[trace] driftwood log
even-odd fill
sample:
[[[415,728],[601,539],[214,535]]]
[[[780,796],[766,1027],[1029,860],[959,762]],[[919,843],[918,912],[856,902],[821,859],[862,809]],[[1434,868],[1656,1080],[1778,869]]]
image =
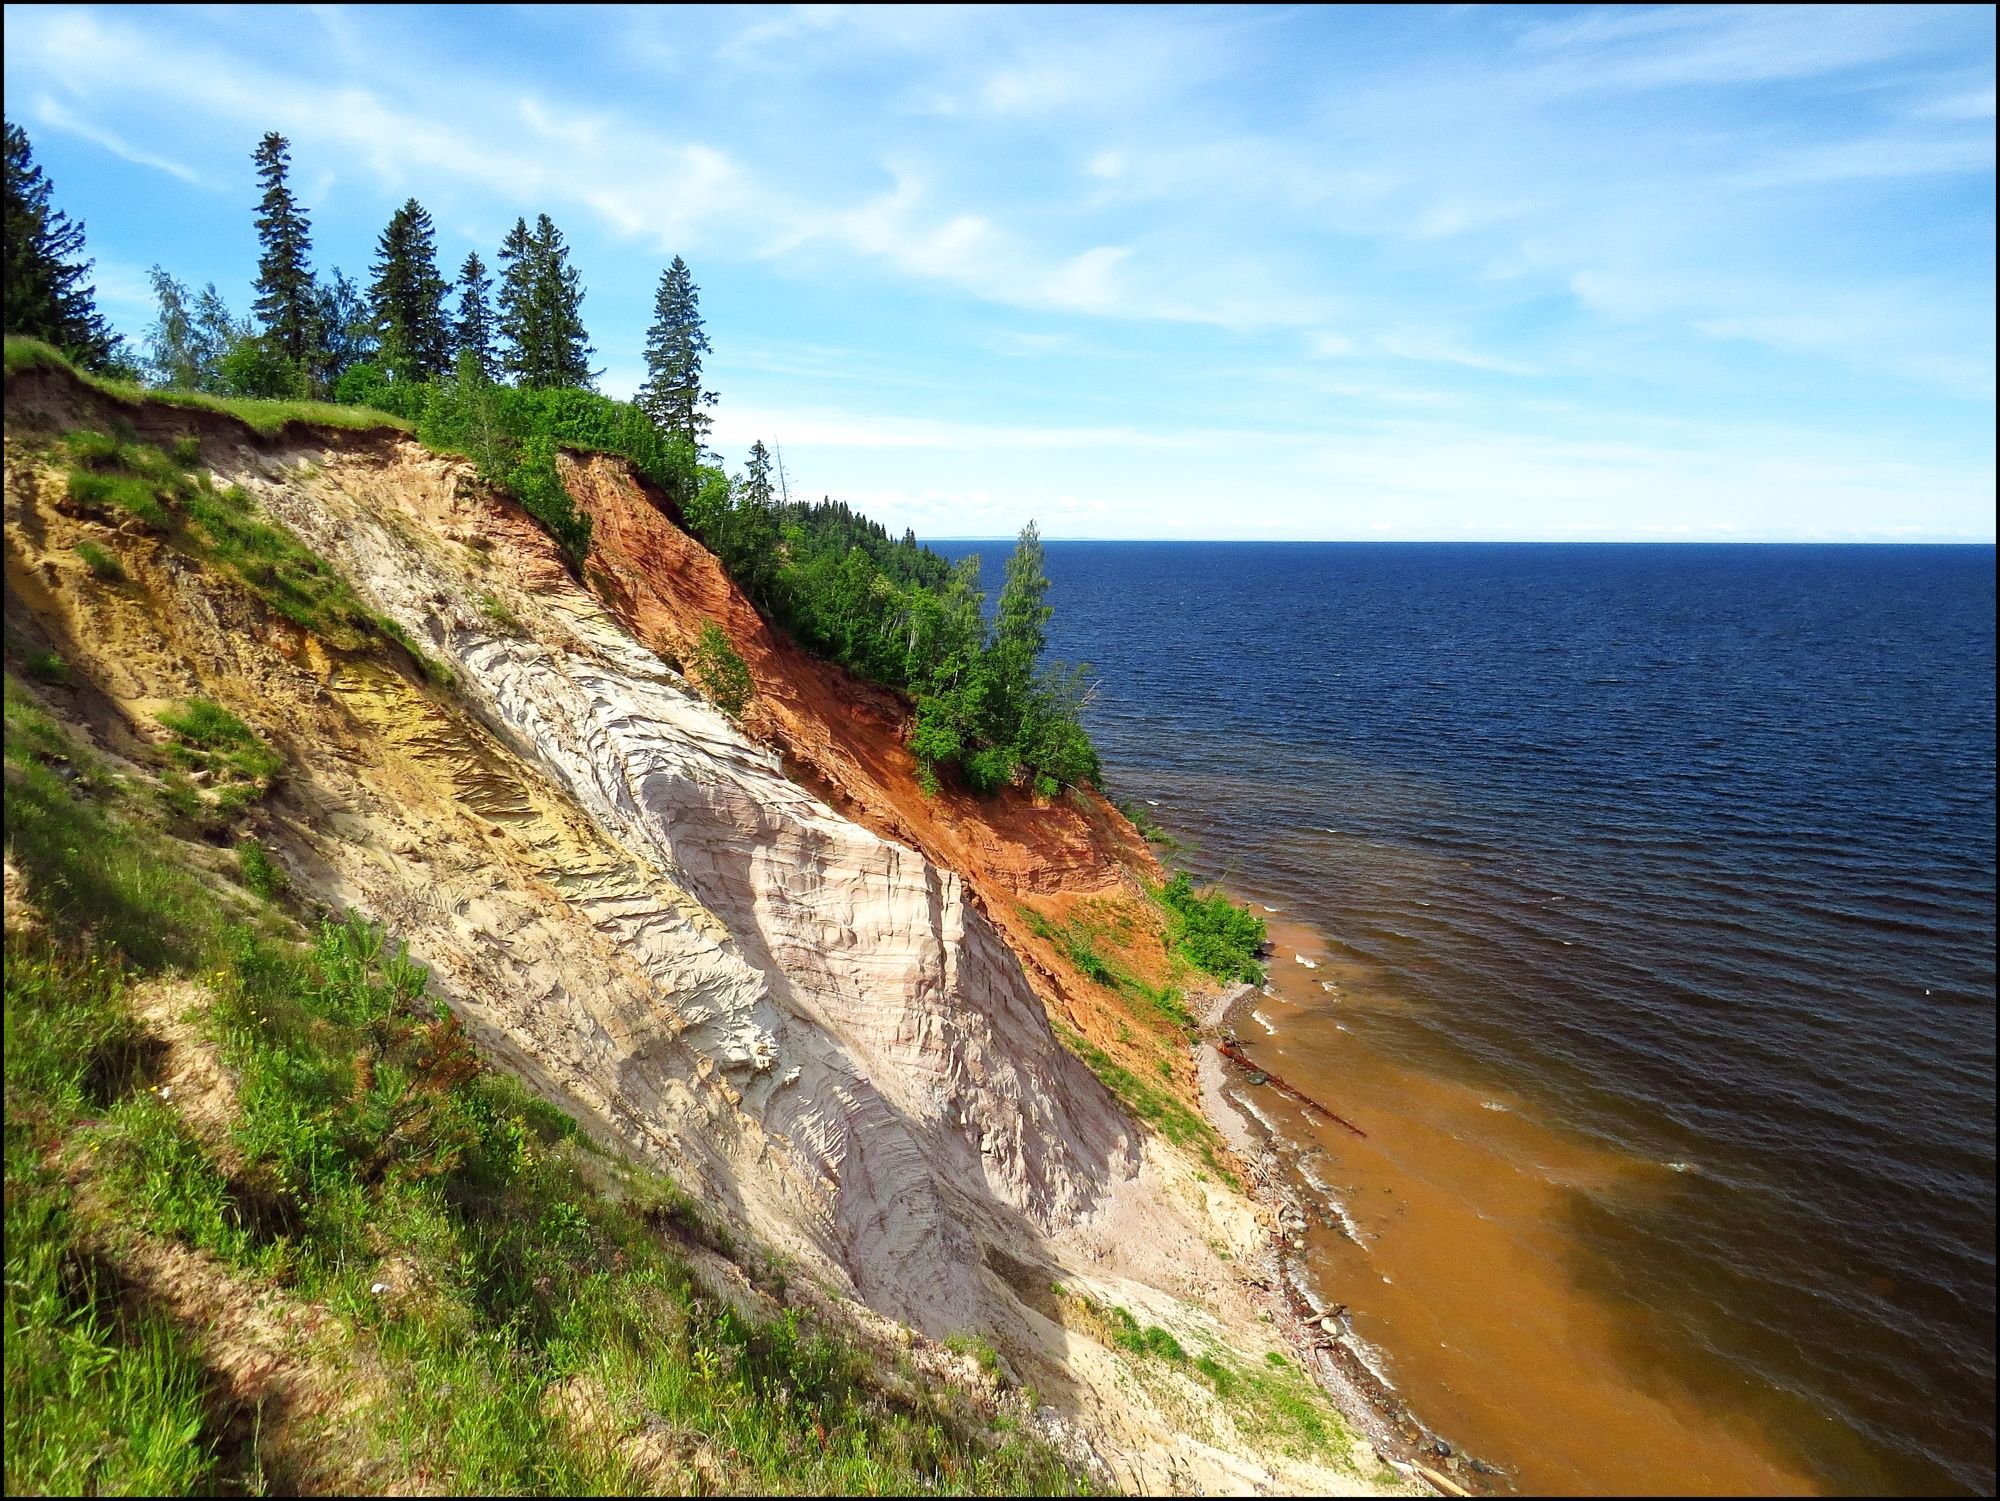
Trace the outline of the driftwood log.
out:
[[[1225,1036],[1217,1041],[1218,1051],[1237,1065],[1259,1076],[1272,1087],[1365,1140],[1367,1132],[1291,1085],[1269,1070],[1261,1067],[1249,1058],[1233,1038]]]

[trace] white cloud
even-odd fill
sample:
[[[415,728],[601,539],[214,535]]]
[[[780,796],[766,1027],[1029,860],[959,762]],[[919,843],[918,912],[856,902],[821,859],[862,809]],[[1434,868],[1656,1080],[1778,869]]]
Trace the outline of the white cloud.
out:
[[[192,169],[172,159],[131,146],[115,134],[83,119],[47,95],[41,95],[35,102],[35,117],[42,123],[89,141],[132,163],[160,170],[196,186],[211,185]]]

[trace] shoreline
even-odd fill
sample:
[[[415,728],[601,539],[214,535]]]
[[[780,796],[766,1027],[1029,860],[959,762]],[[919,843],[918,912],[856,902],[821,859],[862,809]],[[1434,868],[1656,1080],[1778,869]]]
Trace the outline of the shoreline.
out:
[[[1344,1320],[1345,1304],[1326,1305],[1314,1290],[1305,1257],[1306,1210],[1283,1180],[1276,1131],[1252,1114],[1247,1116],[1224,1092],[1234,1066],[1217,1045],[1220,1039],[1233,1039],[1235,1020],[1262,996],[1261,987],[1241,982],[1203,1000],[1198,1013],[1201,1035],[1195,1046],[1200,1109],[1243,1167],[1244,1190],[1270,1228],[1263,1254],[1254,1270],[1245,1267],[1243,1280],[1295,1357],[1391,1469],[1444,1495],[1484,1494],[1493,1489],[1469,1463],[1418,1419],[1394,1387],[1373,1368]]]

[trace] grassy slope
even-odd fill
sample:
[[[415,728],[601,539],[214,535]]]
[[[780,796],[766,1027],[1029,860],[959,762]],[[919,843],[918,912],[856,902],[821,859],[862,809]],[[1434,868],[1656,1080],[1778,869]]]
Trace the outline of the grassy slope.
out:
[[[413,424],[399,417],[372,409],[319,402],[233,398],[186,391],[162,391],[78,371],[58,350],[40,340],[10,335],[4,339],[4,371],[9,378],[29,370],[47,368],[62,369],[91,389],[118,400],[220,412],[237,418],[259,433],[272,434],[293,423],[365,430],[374,429],[414,430]]]
[[[565,1118],[482,1064],[446,1011],[425,996],[426,976],[377,931],[354,919],[317,919],[204,874],[196,850],[166,833],[158,781],[115,776],[66,736],[31,692],[10,677],[6,689],[7,853],[39,915],[25,930],[10,925],[6,957],[6,1488],[9,1492],[226,1490],[365,1473],[372,1489],[422,1481],[455,1490],[555,1491],[700,1486],[817,1491],[1074,1489],[1075,1481],[1049,1453],[955,1392],[917,1380],[793,1310],[757,1319],[706,1293],[676,1243],[727,1244],[674,1185],[595,1151]],[[352,1337],[347,1361],[395,1397],[364,1405],[332,1435],[336,1452],[302,1455],[245,1441],[201,1333],[132,1291],[118,1269],[150,1240],[193,1249],[243,1286],[329,1311]],[[148,1083],[152,1046],[129,998],[164,975],[192,979],[202,1000],[192,1019],[235,1082],[226,1140],[208,1140]],[[590,1425],[552,1396],[581,1382],[608,1418]],[[665,1447],[616,1442],[644,1422],[679,1437]],[[739,1253],[772,1288],[783,1280],[751,1253]]]

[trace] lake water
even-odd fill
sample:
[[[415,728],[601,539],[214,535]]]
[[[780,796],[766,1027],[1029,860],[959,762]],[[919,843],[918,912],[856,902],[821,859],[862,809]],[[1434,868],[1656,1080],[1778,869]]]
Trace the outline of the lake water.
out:
[[[1258,1104],[1292,1142],[1291,1166],[1324,1202],[1310,1252],[1316,1278],[1424,1421],[1531,1490],[1992,1491],[1995,1480],[1995,551],[1989,547],[1083,543],[1048,543],[1055,655],[1094,662],[1102,685],[1086,716],[1117,797],[1152,799],[1191,868],[1274,911],[1273,987],[1245,1035],[1263,1065],[1323,1096],[1369,1135],[1328,1134],[1266,1092]],[[1009,544],[936,543],[950,557],[981,551],[992,590]]]

